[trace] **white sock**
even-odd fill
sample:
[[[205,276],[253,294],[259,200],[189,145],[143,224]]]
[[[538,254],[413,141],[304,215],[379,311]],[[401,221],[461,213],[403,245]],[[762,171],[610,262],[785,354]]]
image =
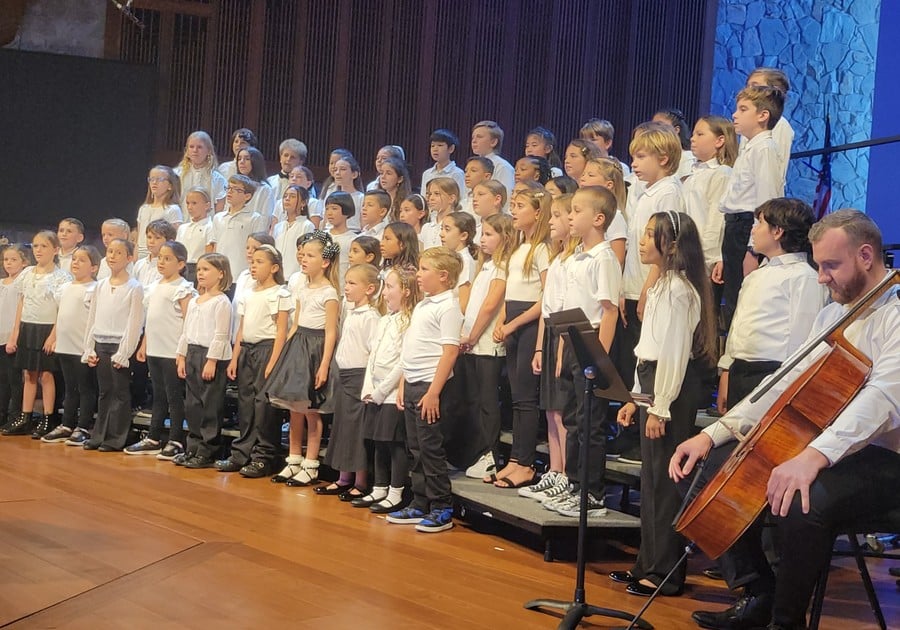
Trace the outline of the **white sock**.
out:
[[[302,464],[303,460],[302,455],[290,454],[285,460],[288,465],[296,465],[298,466]]]
[[[370,494],[371,498],[376,502],[383,500],[384,498],[388,496],[388,487],[384,486],[374,486]]]
[[[402,499],[403,487],[399,487],[399,488],[391,486],[388,491],[386,499],[390,504],[395,505],[400,503]]]
[[[302,461],[298,462],[305,468],[310,469],[317,469],[319,466],[319,462],[320,461],[306,458],[302,458]]]

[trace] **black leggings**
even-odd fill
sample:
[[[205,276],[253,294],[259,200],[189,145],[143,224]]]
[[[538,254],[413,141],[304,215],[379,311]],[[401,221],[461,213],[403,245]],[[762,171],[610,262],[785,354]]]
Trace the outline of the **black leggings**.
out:
[[[13,419],[20,415],[23,396],[23,374],[21,369],[16,367],[16,354],[7,354],[4,347],[0,344],[0,418],[6,418]]]
[[[511,450],[511,459],[524,466],[533,466],[535,459],[540,415],[539,404],[540,376],[534,374],[531,365],[537,341],[538,323],[537,319],[520,327],[506,338],[506,362],[512,397],[513,421],[513,442]],[[533,306],[531,302],[506,301],[506,321],[508,322],[517,317]]]
[[[184,381],[178,377],[175,358],[153,357],[147,357],[147,364],[153,385],[153,394],[152,411],[150,423],[149,438],[156,441],[160,440],[166,416],[170,418],[169,440],[184,444],[185,394],[185,386]]]
[[[401,442],[391,442],[375,441],[371,443],[374,453],[374,486],[389,486],[399,488],[407,485],[409,478],[409,460],[405,444]]]

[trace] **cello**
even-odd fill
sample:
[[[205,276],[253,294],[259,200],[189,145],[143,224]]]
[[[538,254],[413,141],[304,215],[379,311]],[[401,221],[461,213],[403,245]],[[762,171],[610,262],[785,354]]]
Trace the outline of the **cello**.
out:
[[[864,386],[871,372],[872,362],[845,338],[844,333],[848,326],[873,303],[900,281],[900,270],[891,270],[880,282],[847,311],[843,317],[802,348],[766,382],[751,394],[750,402],[756,402],[778,382],[783,379],[806,357],[824,342],[830,347],[800,374],[779,397],[758,423],[744,436],[737,435],[738,443],[730,457],[682,512],[674,528],[692,541],[714,560],[734,544],[765,508],[767,484],[772,470],[800,453],[826,428],[830,425]]]

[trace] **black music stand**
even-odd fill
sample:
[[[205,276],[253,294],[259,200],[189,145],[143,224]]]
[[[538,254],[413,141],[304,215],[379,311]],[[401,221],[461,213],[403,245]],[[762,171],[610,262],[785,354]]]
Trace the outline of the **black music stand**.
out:
[[[559,630],[572,630],[578,626],[583,618],[596,615],[631,621],[644,630],[652,630],[653,626],[642,619],[633,620],[633,615],[622,611],[594,606],[586,603],[584,581],[586,560],[585,553],[587,528],[588,474],[587,462],[589,454],[587,437],[591,414],[591,409],[594,396],[625,402],[631,401],[632,397],[600,343],[594,330],[580,308],[550,314],[550,325],[560,330],[562,337],[570,342],[585,376],[584,411],[581,421],[581,437],[580,457],[582,464],[580,474],[580,509],[577,539],[576,582],[573,601],[537,599],[524,603],[524,608],[531,610],[546,608],[561,610],[565,613],[558,626]]]

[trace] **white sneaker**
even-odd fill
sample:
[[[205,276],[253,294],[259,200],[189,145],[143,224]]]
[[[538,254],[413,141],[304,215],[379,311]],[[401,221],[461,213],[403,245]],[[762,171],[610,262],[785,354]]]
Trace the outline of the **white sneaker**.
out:
[[[554,487],[557,481],[557,477],[560,473],[553,471],[549,471],[544,474],[538,482],[532,485],[518,489],[518,495],[522,497],[534,499],[539,498],[534,495],[539,494],[542,496],[544,492]]]
[[[491,474],[496,472],[496,464],[492,452],[488,452],[480,457],[474,464],[467,468],[465,473],[466,477],[476,479],[481,479]]]

